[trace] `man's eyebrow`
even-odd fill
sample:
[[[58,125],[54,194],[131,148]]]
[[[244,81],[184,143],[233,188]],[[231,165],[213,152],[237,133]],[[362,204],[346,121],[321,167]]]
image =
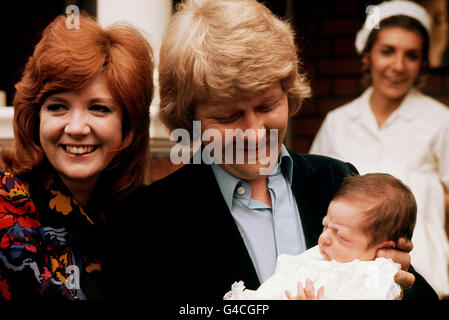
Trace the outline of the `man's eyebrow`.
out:
[[[284,96],[285,92],[281,92],[283,93],[267,96],[262,98],[260,102],[260,104],[267,103],[276,103],[280,101]]]

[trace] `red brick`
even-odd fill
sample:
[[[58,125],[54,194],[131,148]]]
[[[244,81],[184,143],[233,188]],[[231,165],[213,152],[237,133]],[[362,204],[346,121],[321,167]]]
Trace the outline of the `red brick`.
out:
[[[449,75],[446,75],[444,78],[443,83],[443,87],[442,89],[445,94],[449,94]]]
[[[304,100],[302,107],[298,113],[298,115],[309,115],[318,114],[319,112],[315,99],[311,98]]]
[[[335,19],[328,19],[324,20],[322,26],[322,30],[324,35],[355,35],[357,31],[361,28],[361,24],[360,19],[356,18],[339,18]]]
[[[292,121],[292,128],[291,128],[294,136],[299,135],[314,136],[317,132],[321,125],[323,118],[319,116],[314,117],[296,116]]]
[[[346,0],[342,1],[335,1],[335,13],[341,15],[349,15],[356,16],[358,13],[358,7],[359,1],[357,0]]]
[[[336,96],[345,96],[350,95],[354,96],[360,93],[361,92],[360,85],[360,80],[357,78],[338,78],[334,79],[333,91]]]
[[[449,96],[437,96],[433,95],[432,97],[434,98],[448,107],[449,107]]]
[[[333,42],[333,50],[334,54],[339,55],[353,56],[357,56],[358,57],[355,47],[353,38],[335,38]]]
[[[300,153],[308,153],[308,152],[310,149],[313,139],[313,137],[307,137],[301,136],[299,137],[294,137],[293,142],[293,151]]]
[[[324,56],[329,56],[331,50],[330,47],[330,42],[325,40],[315,40],[311,42],[305,47],[305,53],[306,55],[311,57]]]
[[[444,92],[443,89],[443,85],[444,75],[434,74],[431,75],[430,74],[426,80],[426,82],[425,87],[422,89],[423,93],[430,95],[440,94]]]
[[[361,63],[360,59],[355,58],[353,59],[324,59],[318,62],[318,72],[323,75],[361,75]]]
[[[324,116],[325,115],[330,111],[342,105],[347,103],[357,97],[355,95],[354,97],[340,98],[329,98],[321,99],[319,102],[319,108],[320,114]]]
[[[311,84],[312,92],[313,96],[328,95],[331,91],[331,81],[328,79],[322,78],[312,79]]]

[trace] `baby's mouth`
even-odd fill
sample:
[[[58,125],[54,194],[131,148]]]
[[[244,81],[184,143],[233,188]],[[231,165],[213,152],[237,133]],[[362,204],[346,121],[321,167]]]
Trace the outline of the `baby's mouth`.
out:
[[[324,250],[323,251],[321,247],[320,250],[321,255],[325,258],[325,259],[330,261],[331,260],[328,254],[326,254]]]

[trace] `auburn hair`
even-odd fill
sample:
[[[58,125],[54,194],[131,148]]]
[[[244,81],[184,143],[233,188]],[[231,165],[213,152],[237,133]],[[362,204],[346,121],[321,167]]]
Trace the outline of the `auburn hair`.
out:
[[[13,148],[2,152],[1,157],[4,168],[26,180],[27,175],[32,174],[37,170],[52,170],[47,160],[39,140],[40,109],[46,98],[54,93],[80,89],[91,79],[101,72],[107,79],[108,88],[112,96],[121,108],[123,115],[122,125],[123,139],[113,158],[102,174],[107,181],[113,195],[120,197],[130,193],[143,183],[146,171],[146,157],[149,144],[149,130],[150,118],[149,109],[153,96],[153,80],[154,58],[151,46],[142,33],[132,26],[124,24],[114,24],[104,29],[91,17],[81,14],[79,28],[67,29],[66,24],[67,17],[61,14],[45,28],[41,39],[35,48],[33,55],[28,59],[21,80],[15,85],[16,93],[13,101],[14,111],[13,125],[15,138]]]

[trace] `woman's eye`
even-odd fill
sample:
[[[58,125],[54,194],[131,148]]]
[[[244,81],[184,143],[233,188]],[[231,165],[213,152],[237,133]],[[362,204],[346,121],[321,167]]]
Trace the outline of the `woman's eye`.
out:
[[[90,108],[91,111],[102,113],[110,113],[111,111],[111,109],[109,107],[101,105],[92,105]]]
[[[393,50],[389,48],[384,48],[386,49],[383,49],[379,52],[382,52],[380,53],[387,56],[388,55],[392,54],[393,52]]]
[[[59,112],[63,111],[67,109],[67,107],[61,104],[51,104],[46,106],[46,109],[51,112]]]
[[[412,53],[410,53],[407,55],[410,60],[414,61],[419,60],[420,56],[418,54]]]

